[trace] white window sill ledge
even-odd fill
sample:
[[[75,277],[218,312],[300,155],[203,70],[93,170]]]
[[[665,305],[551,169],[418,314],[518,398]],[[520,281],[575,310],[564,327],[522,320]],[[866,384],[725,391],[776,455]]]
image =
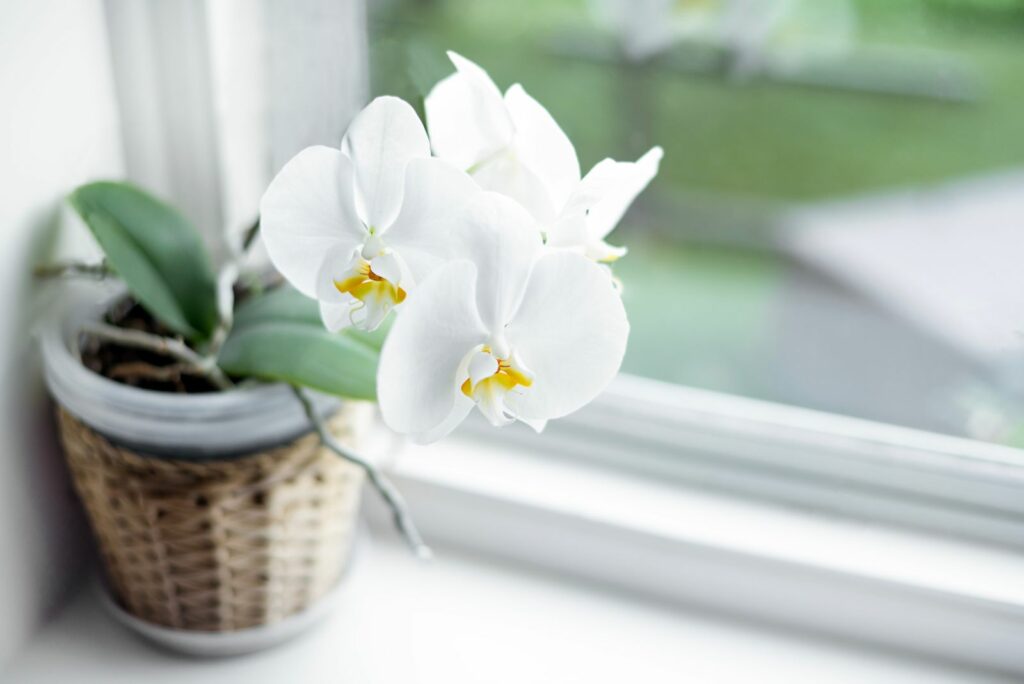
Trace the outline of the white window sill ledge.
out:
[[[432,566],[422,566],[403,553],[372,493],[368,512],[377,537],[389,543],[365,544],[344,587],[340,608],[325,624],[291,644],[252,657],[192,662],[150,648],[103,615],[99,600],[87,592],[80,595],[24,649],[9,671],[9,681],[30,683],[70,680],[82,682],[246,681],[253,682],[522,682],[721,681],[980,682],[1011,681],[969,666],[1024,673],[1024,557],[1015,551],[705,492],[573,461],[524,454],[521,447],[495,445],[467,435],[430,447],[407,448],[392,471],[422,529],[439,554]],[[827,635],[840,635],[882,649],[831,640]],[[734,616],[716,618],[707,609]]]
[[[231,659],[191,660],[168,654],[147,645],[105,615],[99,598],[86,588],[26,647],[0,680],[21,684],[73,681],[83,684],[157,684],[186,681],[196,684],[242,681],[257,684],[284,682],[323,683],[475,683],[571,682],[602,683],[704,681],[748,683],[752,681],[819,682],[891,682],[931,684],[1010,681],[992,675],[725,619],[697,611],[678,611],[588,586],[577,586],[552,576],[497,564],[443,549],[433,566],[419,566],[396,544],[364,541],[335,613],[324,622],[292,642],[262,653]]]
[[[428,540],[633,592],[665,605],[698,606],[747,618],[855,640],[965,664],[1024,675],[1024,557],[1019,548],[990,545],[900,527],[686,488],[676,481],[663,481],[540,454],[524,454],[521,447],[485,442],[470,435],[429,447],[408,447],[395,468],[395,476]]]

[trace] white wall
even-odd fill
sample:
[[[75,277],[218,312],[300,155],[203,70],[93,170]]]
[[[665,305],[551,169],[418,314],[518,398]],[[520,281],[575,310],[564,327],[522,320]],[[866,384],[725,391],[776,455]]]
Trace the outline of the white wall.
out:
[[[62,200],[77,184],[99,178],[128,178],[177,205],[202,229],[215,253],[224,226],[237,230],[255,218],[259,197],[273,173],[300,148],[315,143],[337,145],[351,117],[365,101],[367,86],[364,0],[94,0],[0,0],[0,445],[0,635],[0,669],[76,577],[89,548],[89,536],[76,508],[56,444],[52,413],[39,377],[38,356],[28,330],[56,292],[32,286],[30,265],[59,256],[98,257],[95,245]],[[52,233],[61,234],[55,250],[47,247]]]
[[[123,167],[101,0],[8,0],[0,4],[0,298],[0,482],[0,668],[52,606],[80,566],[88,537],[76,510],[55,443],[47,401],[39,379],[37,356],[27,326],[37,316],[41,297],[30,293],[29,262],[45,255],[45,236],[63,223],[72,226],[61,250],[81,253],[90,246],[63,206],[62,197],[75,185],[97,177],[120,177]]]

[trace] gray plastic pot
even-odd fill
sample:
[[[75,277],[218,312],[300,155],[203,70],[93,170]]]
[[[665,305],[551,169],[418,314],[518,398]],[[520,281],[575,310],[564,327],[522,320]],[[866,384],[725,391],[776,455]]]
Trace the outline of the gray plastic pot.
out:
[[[98,304],[76,307],[74,312],[51,322],[41,330],[41,340],[46,382],[53,397],[72,414],[112,441],[152,455],[179,458],[228,458],[286,443],[309,431],[309,422],[290,388],[283,384],[263,384],[225,392],[192,395],[158,392],[131,387],[108,379],[85,367],[79,359],[77,332],[85,321],[98,320],[119,295]],[[311,393],[318,412],[325,416],[337,411],[342,402],[337,398]]]

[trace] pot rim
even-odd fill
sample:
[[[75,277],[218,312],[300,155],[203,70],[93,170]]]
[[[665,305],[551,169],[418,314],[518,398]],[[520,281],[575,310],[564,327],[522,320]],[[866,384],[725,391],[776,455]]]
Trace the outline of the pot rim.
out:
[[[200,459],[230,458],[289,442],[311,430],[307,417],[287,383],[267,383],[232,390],[188,395],[141,389],[116,382],[85,367],[76,353],[78,328],[86,320],[98,320],[126,291],[122,288],[115,294],[101,300],[74,305],[63,315],[53,317],[40,330],[45,380],[53,398],[77,418],[118,444],[135,448],[151,456]],[[342,399],[310,391],[316,411],[323,416],[330,415],[342,405]]]

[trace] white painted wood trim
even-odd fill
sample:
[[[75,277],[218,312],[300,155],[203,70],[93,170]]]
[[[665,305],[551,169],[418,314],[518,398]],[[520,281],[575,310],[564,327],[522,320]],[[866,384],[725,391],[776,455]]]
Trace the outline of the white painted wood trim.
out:
[[[337,146],[352,117],[365,103],[369,91],[365,0],[251,0],[105,0],[111,53],[119,102],[128,178],[178,206],[202,231],[216,256],[224,254],[225,231],[240,232],[257,217],[259,200],[271,178],[285,162],[304,147],[315,144]]]
[[[458,437],[429,447],[409,447],[391,470],[428,542],[442,555],[447,549],[467,549],[506,561],[538,567],[581,581],[617,588],[668,605],[696,606],[756,620],[1024,676],[1024,583],[1024,557],[1019,551],[818,512],[717,493],[557,457],[475,435]],[[370,517],[380,534],[394,534],[385,511],[369,496]],[[636,444],[624,457],[639,455],[644,448]]]
[[[1024,549],[1024,453],[1013,448],[681,386],[630,376],[620,376],[602,396],[580,412],[550,424],[542,436],[525,429],[504,429],[497,438],[517,448],[693,486],[890,524],[920,528]],[[490,434],[483,422],[469,422],[466,428],[474,435]]]
[[[164,198],[183,211],[208,238],[219,235],[222,228],[221,172],[214,112],[212,75],[205,5],[205,0],[184,0],[173,2],[154,0],[105,0],[112,63],[119,105],[128,178]],[[207,239],[215,248],[219,241]]]

